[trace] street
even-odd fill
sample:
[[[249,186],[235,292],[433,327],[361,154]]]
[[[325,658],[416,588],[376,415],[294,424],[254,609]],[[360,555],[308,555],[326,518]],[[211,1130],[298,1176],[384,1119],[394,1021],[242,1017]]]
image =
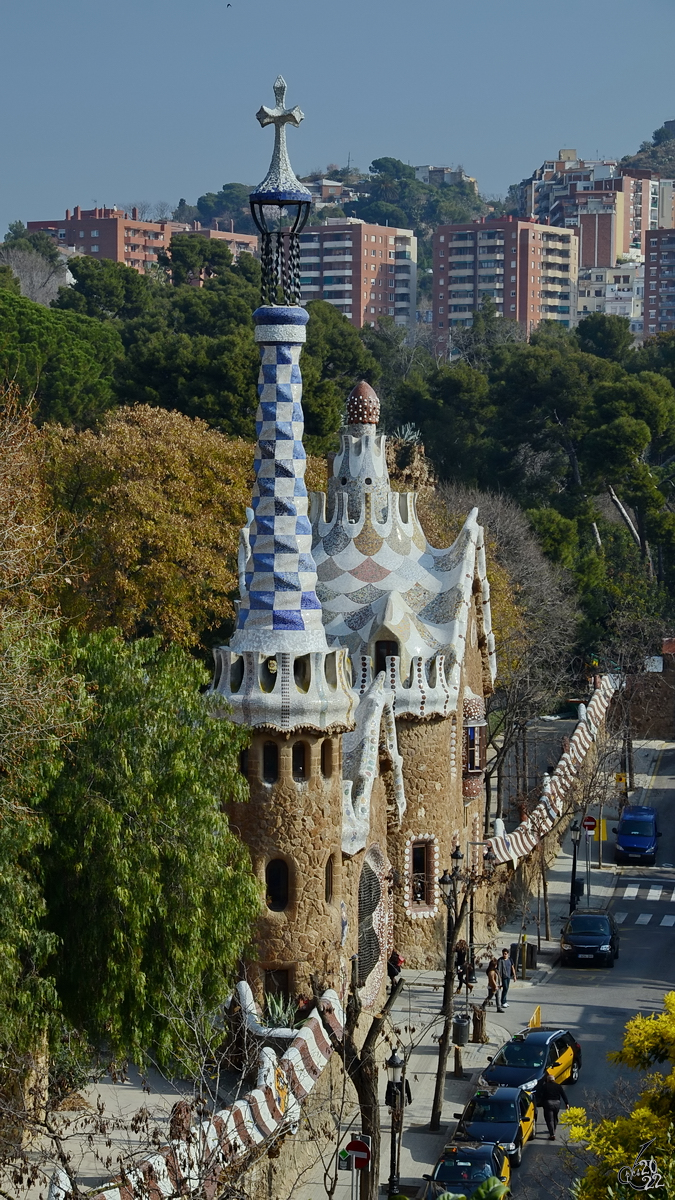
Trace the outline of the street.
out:
[[[625,1022],[637,1012],[648,1013],[660,1009],[664,993],[675,986],[675,867],[675,825],[671,818],[675,781],[675,747],[667,747],[660,755],[651,788],[642,801],[658,809],[662,834],[657,865],[651,868],[615,867],[615,884],[609,904],[621,931],[621,954],[613,969],[554,968],[543,982],[528,989],[511,988],[508,1012],[499,1015],[499,1022],[514,1033],[528,1021],[535,1005],[541,1004],[543,1024],[570,1028],[582,1045],[583,1067],[579,1082],[568,1090],[569,1104],[594,1106],[600,1096],[611,1104],[611,1093],[622,1076],[635,1085],[635,1076],[607,1062],[607,1052],[620,1048]],[[525,1150],[522,1168],[513,1175],[513,1193],[527,1200],[555,1196],[548,1179],[554,1175],[562,1183],[559,1144],[549,1142],[541,1117],[538,1136]],[[559,933],[560,923],[551,930],[554,937]],[[600,873],[593,871],[594,881]]]

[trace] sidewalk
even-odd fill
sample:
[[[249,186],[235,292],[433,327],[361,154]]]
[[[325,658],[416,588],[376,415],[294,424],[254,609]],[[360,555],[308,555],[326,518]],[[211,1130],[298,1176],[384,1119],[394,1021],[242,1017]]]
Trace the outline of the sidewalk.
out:
[[[508,1031],[491,1020],[488,1010],[487,1031],[490,1041],[485,1044],[470,1044],[462,1050],[464,1080],[453,1079],[454,1057],[452,1049],[448,1061],[441,1130],[432,1133],[429,1129],[438,1059],[438,1040],[443,1024],[439,1011],[442,999],[443,973],[439,971],[402,971],[406,983],[391,1013],[391,1026],[396,1029],[399,1043],[405,1050],[413,1044],[408,1061],[407,1074],[413,1101],[406,1109],[400,1159],[400,1184],[403,1192],[414,1197],[422,1182],[422,1175],[428,1172],[446,1143],[449,1129],[454,1128],[452,1113],[463,1107],[477,1086],[478,1076],[497,1047],[510,1036]],[[391,1130],[389,1113],[384,1104],[387,1072],[381,1071],[381,1126],[380,1195],[386,1195],[389,1174]],[[324,1194],[320,1167],[306,1174],[302,1184],[293,1190],[293,1200],[320,1200]],[[347,1172],[339,1176],[334,1200],[348,1200],[351,1195],[351,1175]],[[353,1136],[358,1134],[360,1123],[358,1113],[349,1131]]]

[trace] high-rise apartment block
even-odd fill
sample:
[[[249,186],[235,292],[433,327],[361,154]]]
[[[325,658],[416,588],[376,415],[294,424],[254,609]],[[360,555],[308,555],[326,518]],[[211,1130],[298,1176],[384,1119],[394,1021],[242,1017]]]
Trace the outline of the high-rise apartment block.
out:
[[[157,256],[160,251],[168,249],[173,234],[187,232],[226,241],[236,258],[243,248],[253,254],[257,253],[258,237],[229,232],[204,229],[196,222],[189,225],[171,221],[145,221],[138,219],[138,209],[133,207],[130,214],[116,207],[111,208],[101,207],[85,210],[76,205],[74,211],[66,210],[65,220],[31,221],[26,225],[29,232],[43,231],[52,236],[57,244],[85,255],[120,262],[144,274],[150,266],[157,263]]]
[[[358,219],[329,220],[324,224],[306,228],[300,236],[301,295],[303,304],[312,299],[322,299],[332,304],[357,327],[369,324],[376,325],[382,315],[394,318],[396,324],[412,327],[416,319],[417,259],[417,240],[412,230],[366,224]]]
[[[435,230],[433,249],[434,294],[434,326],[439,343],[446,340],[448,330],[455,326],[471,325],[474,313],[485,296],[493,297],[499,315],[519,321],[529,331],[543,320],[555,320],[568,327],[575,319],[578,260],[578,240],[574,232],[508,217],[484,218],[470,223],[440,226]]]
[[[632,249],[644,250],[646,232],[660,227],[671,228],[675,225],[674,180],[660,179],[655,172],[622,166],[615,160],[580,160],[575,149],[560,150],[557,159],[548,160],[529,177],[521,182],[519,190],[519,215],[556,226],[576,229],[579,234],[579,267],[613,267],[619,257]]]
[[[631,331],[640,342],[643,335],[643,313],[645,268],[642,262],[620,261],[616,267],[579,267],[577,317],[580,321],[593,312],[629,318]]]
[[[650,230],[646,243],[645,268],[644,323],[645,338],[661,332],[670,332],[675,330],[675,231],[671,229]]]

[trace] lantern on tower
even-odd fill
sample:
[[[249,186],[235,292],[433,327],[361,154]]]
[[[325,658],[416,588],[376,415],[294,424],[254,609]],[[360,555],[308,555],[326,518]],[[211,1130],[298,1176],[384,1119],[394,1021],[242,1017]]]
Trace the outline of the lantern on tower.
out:
[[[291,124],[297,127],[305,116],[297,105],[292,110],[285,107],[287,84],[280,75],[274,85],[275,105],[273,109],[262,106],[256,115],[262,128],[272,123],[275,128],[275,143],[271,163],[266,177],[249,197],[252,216],[261,234],[262,290],[261,301],[263,305],[298,305],[300,300],[299,234],[308,219],[311,203],[311,193],[295,176],[289,160],[286,143],[286,125]]]

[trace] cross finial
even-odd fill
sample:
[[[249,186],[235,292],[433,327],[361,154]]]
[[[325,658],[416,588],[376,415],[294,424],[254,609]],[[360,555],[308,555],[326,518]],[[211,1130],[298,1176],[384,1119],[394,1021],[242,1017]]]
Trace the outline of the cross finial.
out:
[[[292,123],[297,127],[305,117],[302,111],[297,105],[292,109],[285,109],[285,100],[287,88],[286,82],[280,74],[276,80],[273,88],[276,102],[276,108],[272,109],[262,105],[256,116],[262,127],[274,123],[277,139],[285,124]]]
[[[270,193],[288,194],[297,199],[310,199],[310,192],[296,179],[288,157],[286,143],[286,124],[299,126],[304,117],[302,110],[297,106],[291,109],[285,107],[287,84],[280,74],[274,83],[275,108],[261,106],[256,116],[262,128],[274,124],[275,132],[275,142],[271,165],[266,178],[253,194]]]

